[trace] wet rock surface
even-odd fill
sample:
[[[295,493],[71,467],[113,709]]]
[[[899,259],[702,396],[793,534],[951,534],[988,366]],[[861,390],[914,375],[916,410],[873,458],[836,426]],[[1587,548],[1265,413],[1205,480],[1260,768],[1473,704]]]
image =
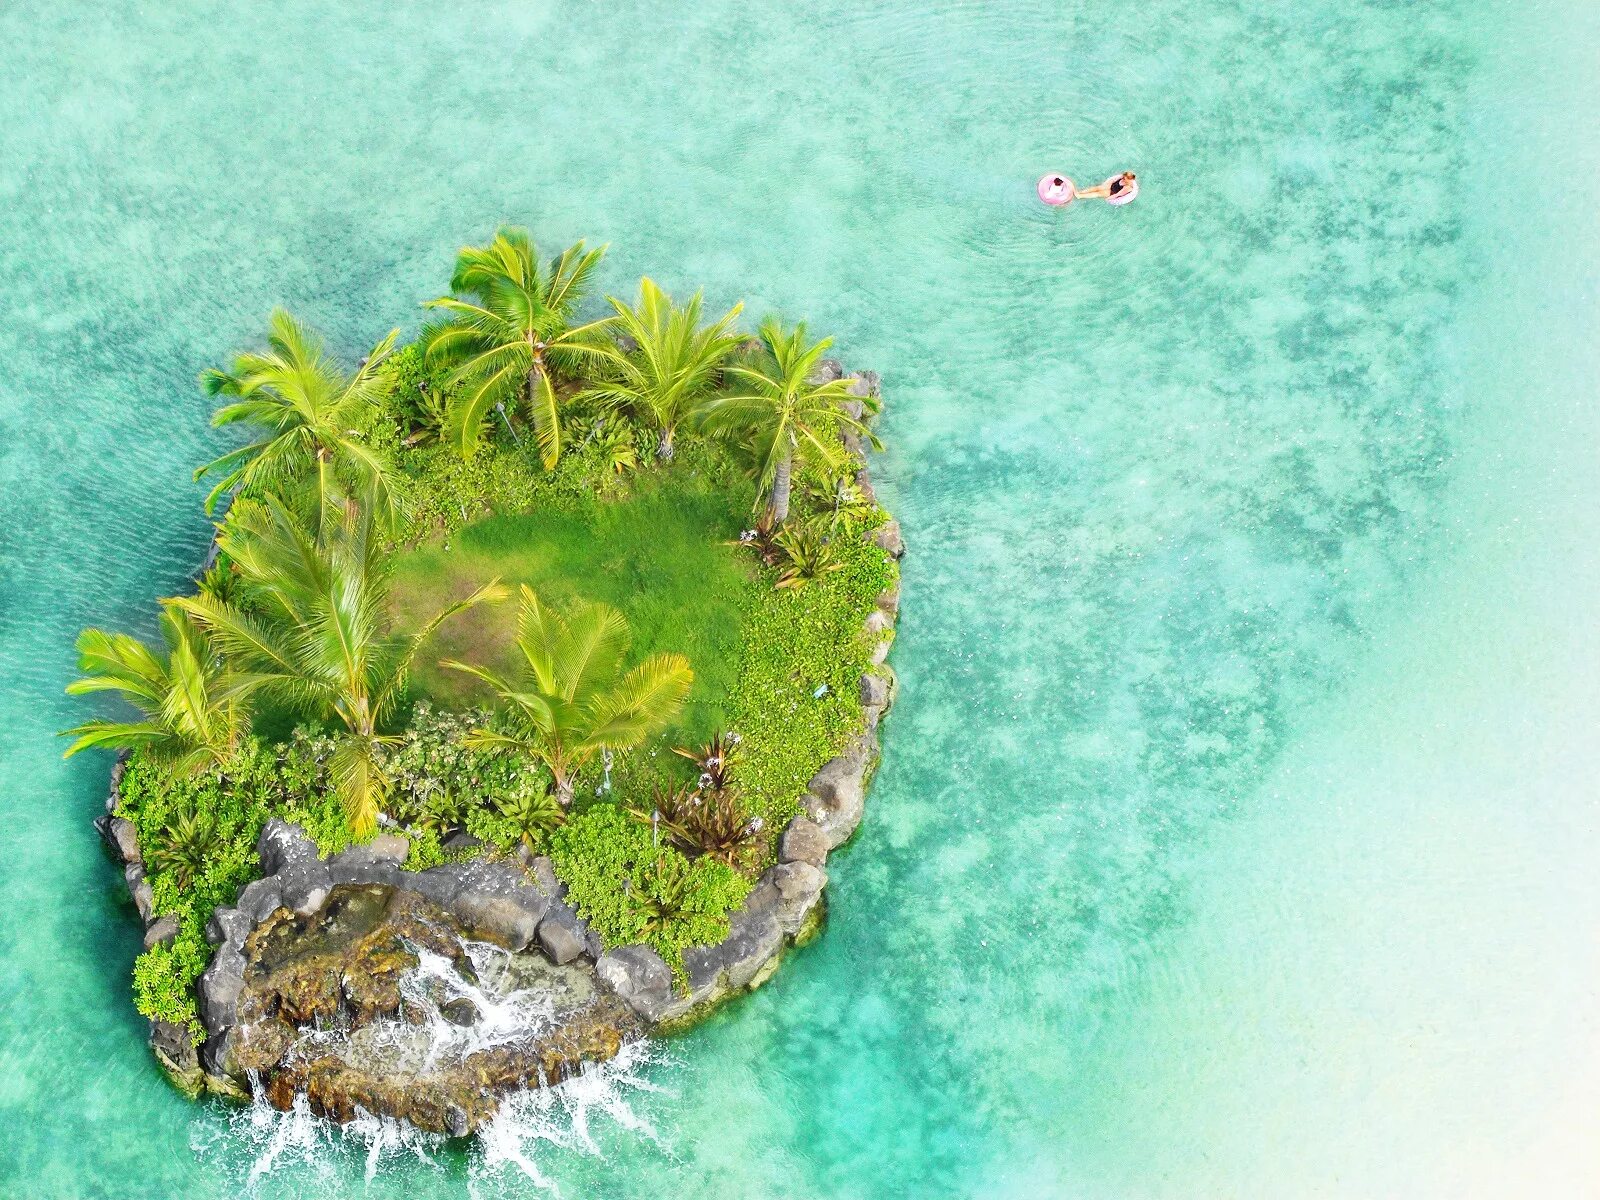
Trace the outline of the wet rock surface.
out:
[[[270,1104],[286,1110],[304,1093],[314,1113],[343,1123],[363,1112],[395,1116],[427,1130],[455,1135],[470,1133],[493,1115],[503,1095],[561,1081],[591,1062],[607,1060],[644,1029],[637,1015],[585,966],[556,966],[537,953],[521,953],[478,940],[459,917],[417,892],[381,883],[335,884],[322,907],[306,915],[280,907],[245,938],[231,1024],[222,1032],[223,1057],[212,1065],[234,1079],[256,1078]]]

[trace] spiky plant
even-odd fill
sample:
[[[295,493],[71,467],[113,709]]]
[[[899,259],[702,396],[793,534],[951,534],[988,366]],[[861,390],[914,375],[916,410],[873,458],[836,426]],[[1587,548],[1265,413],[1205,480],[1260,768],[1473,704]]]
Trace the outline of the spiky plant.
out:
[[[733,767],[741,754],[738,734],[720,730],[702,747],[675,747],[673,753],[690,761],[696,766],[699,775],[696,791],[720,792],[730,785]]]
[[[629,890],[628,901],[640,921],[640,936],[645,939],[666,933],[689,913],[694,897],[694,888],[687,862],[681,856],[663,853],[647,868],[648,888]]]
[[[443,317],[423,330],[422,341],[430,364],[449,369],[445,384],[455,391],[449,418],[449,440],[468,458],[476,450],[486,418],[497,407],[526,410],[546,469],[554,467],[562,452],[561,405],[556,388],[556,375],[574,376],[583,366],[603,362],[615,349],[601,336],[615,318],[606,318],[576,326],[571,324],[590,277],[605,251],[587,251],[580,241],[543,266],[525,229],[503,228],[488,246],[462,248],[450,284],[452,294],[429,302]]]
[[[209,369],[200,378],[207,394],[234,398],[213,415],[213,426],[244,424],[259,434],[259,438],[200,467],[193,477],[222,476],[205,499],[206,512],[212,512],[218,500],[229,491],[280,491],[306,480],[323,494],[337,489],[360,497],[389,523],[398,515],[398,504],[386,465],[355,431],[382,389],[378,368],[392,349],[399,330],[394,330],[375,347],[359,370],[349,376],[326,353],[322,339],[279,308],[269,317],[268,352],[240,354],[230,370]]]
[[[527,792],[502,799],[496,805],[499,816],[522,846],[535,851],[542,847],[548,835],[566,822],[566,809],[549,793]]]
[[[144,849],[146,862],[152,871],[169,874],[180,889],[187,889],[203,874],[207,866],[215,857],[222,844],[221,832],[212,814],[199,811],[179,814],[158,830]]]
[[[639,451],[632,432],[625,423],[612,420],[603,423],[593,439],[602,461],[615,474],[620,476],[639,467]]]
[[[737,303],[717,321],[702,326],[702,295],[698,292],[680,306],[649,277],[642,279],[638,301],[632,307],[613,296],[607,299],[616,311],[615,332],[619,334],[617,351],[608,354],[602,368],[604,379],[585,390],[584,397],[647,421],[657,434],[657,457],[671,459],[678,429],[711,395],[720,380],[722,366],[743,340],[731,329],[743,306]]]
[[[743,440],[754,454],[759,504],[765,503],[775,525],[782,525],[788,516],[796,456],[818,465],[836,464],[846,453],[839,437],[842,432],[854,432],[876,447],[877,439],[861,421],[844,410],[853,399],[847,380],[812,381],[817,366],[831,344],[831,338],[809,343],[803,322],[786,331],[775,318],[767,318],[759,328],[763,352],[754,365],[731,365],[724,370],[734,390],[708,400],[700,411],[699,421],[710,431]]]
[[[171,601],[207,630],[251,688],[265,690],[297,708],[340,723],[345,729],[329,766],[352,829],[358,836],[372,832],[388,789],[382,748],[393,741],[380,733],[380,724],[395,710],[419,648],[445,620],[479,603],[506,595],[497,579],[431,616],[414,634],[398,634],[391,627],[389,556],[370,509],[351,501],[322,506],[308,519],[273,496],[232,516],[221,532],[221,550],[236,565],[250,589],[252,607],[243,608],[204,594]]]
[[[777,588],[798,589],[827,573],[841,569],[833,542],[824,524],[819,519],[784,527],[775,537],[775,543],[782,556],[780,573],[776,583]]]
[[[801,484],[806,506],[824,519],[831,532],[857,533],[865,529],[880,511],[874,500],[870,499],[856,478],[859,462],[852,457],[848,457],[834,468],[804,472]]]
[[[452,660],[442,664],[482,679],[499,697],[503,710],[499,728],[479,727],[466,741],[473,748],[508,749],[534,755],[551,770],[557,798],[563,807],[571,806],[576,773],[603,751],[629,750],[667,725],[681,709],[694,678],[688,662],[681,654],[658,653],[628,670],[624,666],[631,638],[625,617],[607,604],[577,602],[561,610],[546,605],[528,585],[522,585],[516,644],[524,662],[521,677],[511,681],[481,667]]]
[[[687,844],[689,837],[687,824],[691,811],[699,802],[698,792],[684,783],[665,787],[656,782],[652,787],[652,801],[649,809],[630,806],[625,810],[636,820],[650,826],[658,839],[663,837],[675,843]]]
[[[64,732],[76,739],[65,752],[67,758],[89,747],[138,749],[175,772],[192,772],[227,762],[248,730],[248,713],[245,702],[251,683],[234,676],[203,629],[172,601],[164,602],[159,622],[165,650],[154,650],[129,635],[87,628],[78,638],[79,665],[85,676],[65,689],[74,696],[112,690],[139,709],[142,718],[132,721],[92,720]]]
[[[701,794],[700,801],[689,809],[682,824],[681,848],[687,852],[702,855],[736,868],[746,865],[758,849],[759,836],[764,824],[760,817],[752,817],[744,809],[734,789]]]

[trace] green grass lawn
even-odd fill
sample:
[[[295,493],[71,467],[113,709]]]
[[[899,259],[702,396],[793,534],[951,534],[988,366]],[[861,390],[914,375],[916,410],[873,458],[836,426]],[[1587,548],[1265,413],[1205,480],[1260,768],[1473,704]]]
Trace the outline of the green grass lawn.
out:
[[[528,514],[494,515],[466,526],[443,543],[429,543],[401,554],[396,565],[393,593],[398,625],[410,628],[445,603],[466,594],[497,574],[508,585],[529,584],[544,598],[560,603],[576,597],[607,602],[625,613],[634,636],[630,663],[659,650],[686,654],[696,675],[687,707],[665,740],[668,745],[703,741],[724,724],[726,701],[737,676],[741,612],[749,610],[751,592],[767,590],[753,575],[750,558],[730,544],[748,520],[748,494],[733,495],[677,470],[640,476],[631,494],[616,500],[589,499]],[[453,707],[486,701],[486,688],[471,677],[439,667],[439,659],[455,658],[505,672],[521,662],[513,644],[516,604],[513,600],[479,607],[449,621],[424,651],[413,680],[413,694]]]

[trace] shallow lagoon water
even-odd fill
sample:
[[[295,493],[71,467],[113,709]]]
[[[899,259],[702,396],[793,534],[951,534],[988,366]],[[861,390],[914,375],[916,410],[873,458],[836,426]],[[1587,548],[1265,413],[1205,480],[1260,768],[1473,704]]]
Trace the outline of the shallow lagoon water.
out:
[[[315,6],[59,4],[0,11],[12,68],[0,78],[0,505],[0,956],[6,983],[0,1014],[0,1192],[45,1196],[408,1195],[991,1196],[1581,1195],[1596,1166],[1578,1135],[1596,1114],[1594,815],[1595,362],[1592,66],[1600,29],[1579,3],[1082,3],[644,6]],[[74,632],[86,622],[138,626],[199,560],[207,533],[187,471],[216,444],[193,375],[258,334],[269,306],[285,301],[352,356],[438,290],[455,247],[505,219],[529,224],[548,249],[580,236],[612,243],[603,284],[628,295],[639,273],[836,331],[845,360],[885,374],[889,452],[874,469],[912,544],[896,663],[905,685],[860,841],[835,861],[831,929],[765,989],[704,1027],[564,1096],[541,1098],[487,1146],[467,1151],[187,1105],[154,1072],[125,996],[137,924],[86,823],[103,797],[105,762],[57,760]],[[1127,164],[1142,175],[1138,204],[1043,210],[1031,182],[1048,168],[1090,183]],[[1569,186],[1538,205],[1486,201],[1480,181],[1515,177],[1557,161]]]

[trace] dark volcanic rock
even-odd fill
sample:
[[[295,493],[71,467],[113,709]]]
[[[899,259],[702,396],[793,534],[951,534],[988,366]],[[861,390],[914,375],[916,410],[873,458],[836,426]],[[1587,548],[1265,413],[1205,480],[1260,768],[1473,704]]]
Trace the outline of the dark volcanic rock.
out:
[[[177,918],[169,913],[152,920],[146,929],[143,941],[144,949],[149,950],[155,946],[175,939],[179,932],[179,924]]]
[[[892,519],[872,533],[869,539],[896,559],[902,558],[906,550],[898,521]]]
[[[537,936],[541,948],[552,961],[558,964],[564,964],[572,961],[585,952],[586,944],[581,922],[572,909],[564,904],[553,905],[539,926]]]
[[[827,834],[818,824],[804,817],[796,817],[790,824],[780,839],[779,856],[782,861],[803,861],[819,867],[825,862],[829,849]]]
[[[805,805],[807,814],[825,833],[830,851],[847,840],[858,826],[863,814],[867,776],[875,762],[878,749],[876,739],[869,733],[854,738],[843,753],[826,763],[810,781]]]
[[[604,952],[597,964],[597,973],[634,1011],[651,1021],[664,1019],[674,1008],[676,999],[671,970],[656,951],[645,945],[626,945]]]

